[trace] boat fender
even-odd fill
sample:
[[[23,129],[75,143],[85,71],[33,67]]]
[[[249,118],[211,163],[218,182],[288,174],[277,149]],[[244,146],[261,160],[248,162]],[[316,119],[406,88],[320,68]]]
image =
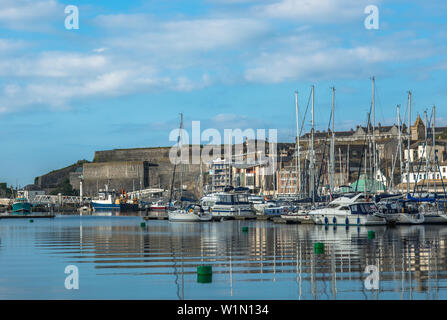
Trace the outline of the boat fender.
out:
[[[348,225],[349,225],[349,220],[347,217],[345,220],[345,224]]]
[[[324,222],[325,220],[325,224],[328,224],[328,218],[326,216]]]
[[[337,221],[335,217],[333,217],[333,224],[336,224]]]

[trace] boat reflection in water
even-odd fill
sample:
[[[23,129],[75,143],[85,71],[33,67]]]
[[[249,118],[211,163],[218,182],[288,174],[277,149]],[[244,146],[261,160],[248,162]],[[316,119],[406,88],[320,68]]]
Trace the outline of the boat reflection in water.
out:
[[[49,222],[43,219],[32,224],[21,219],[3,220],[0,225],[2,261],[0,268],[0,299],[49,299],[53,298],[98,299],[447,299],[447,248],[445,238],[447,230],[443,226],[432,225],[355,227],[314,225],[280,225],[265,221],[225,221],[217,223],[172,223],[160,220],[150,220],[141,226],[141,217],[59,216]],[[63,270],[69,263],[78,266],[80,275],[80,290],[65,290],[63,286]],[[370,265],[378,266],[380,273],[379,290],[366,290],[365,285],[365,268]],[[212,265],[212,282],[198,283],[197,266]],[[324,250],[316,252],[315,242],[324,243]]]

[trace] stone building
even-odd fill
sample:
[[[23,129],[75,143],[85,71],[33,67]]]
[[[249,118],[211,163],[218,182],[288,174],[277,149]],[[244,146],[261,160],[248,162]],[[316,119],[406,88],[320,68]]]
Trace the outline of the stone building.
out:
[[[156,166],[146,161],[108,161],[110,162],[87,163],[83,164],[83,186],[84,194],[92,196],[97,194],[99,189],[103,189],[105,185],[108,185],[109,190],[113,189],[119,192],[122,190],[128,192],[136,190],[149,188],[151,179],[151,168]]]

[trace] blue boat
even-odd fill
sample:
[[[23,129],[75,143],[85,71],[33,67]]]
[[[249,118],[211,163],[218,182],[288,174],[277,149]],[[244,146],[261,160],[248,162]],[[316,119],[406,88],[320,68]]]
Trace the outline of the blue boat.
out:
[[[16,198],[12,205],[12,213],[15,214],[27,214],[31,213],[31,204],[26,198],[22,197],[17,197],[19,198]]]
[[[100,211],[101,212],[121,212],[134,211],[138,211],[139,207],[137,203],[124,203],[120,201],[116,194],[115,190],[109,190],[107,184],[104,190],[99,190],[98,199],[94,199],[91,204],[94,211],[96,212]]]

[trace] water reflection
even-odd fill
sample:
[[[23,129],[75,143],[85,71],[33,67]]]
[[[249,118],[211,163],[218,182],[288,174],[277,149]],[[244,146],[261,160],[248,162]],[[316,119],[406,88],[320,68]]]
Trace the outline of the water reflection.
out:
[[[25,249],[34,253],[25,263],[32,264],[69,263],[82,266],[81,273],[88,276],[89,296],[80,293],[78,298],[83,298],[202,299],[446,299],[446,228],[441,226],[400,226],[395,228],[379,227],[330,227],[307,225],[276,225],[270,222],[227,221],[214,223],[173,223],[158,220],[148,221],[145,228],[140,227],[141,217],[60,217],[50,221],[39,221],[31,226],[24,222],[3,220],[0,224],[0,233],[3,239],[2,248],[14,249],[18,238]],[[366,276],[364,270],[367,265],[377,265],[380,271],[379,290],[366,290],[364,283]],[[196,268],[201,265],[213,265],[212,283],[206,284],[197,283]],[[30,296],[46,289],[45,284],[31,283]],[[324,253],[315,253],[314,242],[324,242]],[[13,250],[7,250],[2,254],[0,249],[0,257],[14,259]],[[249,227],[249,232],[241,232],[242,225]],[[368,231],[375,231],[375,238],[368,237]],[[51,274],[40,274],[51,282]],[[9,275],[1,272],[0,281]],[[7,285],[14,287],[14,280]]]

